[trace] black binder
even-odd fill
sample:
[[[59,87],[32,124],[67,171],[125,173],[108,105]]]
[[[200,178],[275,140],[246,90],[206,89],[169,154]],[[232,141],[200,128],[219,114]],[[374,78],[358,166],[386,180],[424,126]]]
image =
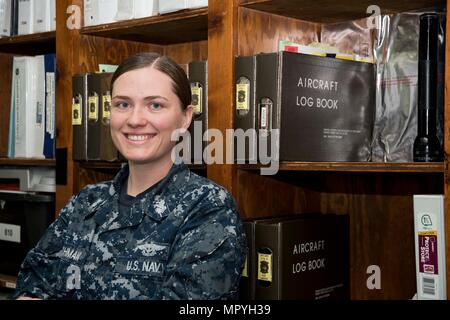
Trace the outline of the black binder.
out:
[[[375,113],[375,77],[373,64],[288,52],[257,55],[257,81],[256,96],[258,109],[257,118],[257,125],[259,133],[259,149],[264,141],[268,142],[269,157],[274,157],[270,152],[272,129],[279,129],[279,148],[279,159],[286,161],[335,161],[358,162],[370,161],[372,133]]]
[[[73,140],[73,160],[83,161],[87,160],[87,100],[88,95],[87,91],[88,85],[88,74],[78,74],[72,77],[72,89],[73,93],[72,112]]]
[[[203,140],[203,135],[206,131],[208,127],[208,90],[207,61],[194,61],[189,64],[189,80],[191,85],[192,97],[192,103],[194,110],[192,121],[188,131],[191,135],[191,159],[194,164],[203,164],[203,151],[208,143]],[[195,130],[195,122],[200,123],[196,125],[201,129],[201,133],[199,130]]]
[[[255,224],[256,285],[255,298],[263,300],[300,299],[310,300],[327,299],[349,299],[349,221],[348,216],[327,214],[304,214],[294,217],[276,219],[258,220]]]
[[[110,115],[112,103],[112,99],[110,90],[110,86],[111,80],[113,73],[102,73],[95,75],[99,78],[100,84],[100,128],[100,159],[106,161],[113,161],[118,160],[118,152],[112,140],[110,130]]]
[[[88,82],[87,115],[87,160],[100,160],[100,147],[101,125],[100,112],[101,94],[102,90],[100,80],[100,76],[97,74],[90,74],[88,77]]]
[[[255,241],[255,222],[250,220],[247,221],[243,221],[243,224],[246,235],[248,250],[243,271],[242,274],[239,287],[239,300],[255,300],[256,276],[256,264],[255,247],[254,249]]]
[[[257,158],[257,138],[255,128],[256,130],[256,108],[255,104],[256,84],[256,56],[243,56],[235,58],[235,95],[234,128],[236,134],[236,130],[242,129],[246,136],[241,136],[245,138],[243,142],[235,138],[234,145],[234,159],[239,163],[252,162],[256,162]]]

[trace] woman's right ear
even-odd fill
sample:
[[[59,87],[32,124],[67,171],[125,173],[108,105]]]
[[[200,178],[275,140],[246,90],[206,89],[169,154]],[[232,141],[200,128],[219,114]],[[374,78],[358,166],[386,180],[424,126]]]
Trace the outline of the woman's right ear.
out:
[[[189,127],[192,121],[193,115],[193,107],[194,106],[190,105],[185,108],[187,109],[184,109],[184,116],[183,120],[182,127],[183,128],[187,130],[188,130]]]

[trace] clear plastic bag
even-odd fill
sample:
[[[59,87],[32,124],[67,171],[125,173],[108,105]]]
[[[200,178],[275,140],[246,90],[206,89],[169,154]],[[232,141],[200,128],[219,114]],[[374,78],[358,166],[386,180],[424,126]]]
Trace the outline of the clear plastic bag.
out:
[[[438,89],[437,122],[438,137],[443,144],[444,67],[445,55],[445,9],[435,9],[378,16],[359,20],[334,24],[324,25],[321,31],[321,41],[338,48],[341,52],[358,55],[376,64],[376,113],[373,133],[372,156],[372,162],[413,162],[413,146],[417,133],[418,69],[419,16],[425,12],[436,12],[440,14]]]

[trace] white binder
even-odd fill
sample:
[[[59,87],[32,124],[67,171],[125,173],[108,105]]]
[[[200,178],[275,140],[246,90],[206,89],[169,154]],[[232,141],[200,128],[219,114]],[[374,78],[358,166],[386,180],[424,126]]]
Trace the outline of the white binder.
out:
[[[12,11],[11,13],[12,4],[12,0],[0,0],[0,37],[7,37],[11,36],[11,19]]]
[[[28,0],[19,0],[18,13],[18,35],[32,34],[34,28],[33,26],[34,6],[34,1]]]
[[[56,0],[50,0],[50,31],[55,31],[56,29]]]
[[[96,24],[95,18],[97,10],[94,8],[96,3],[96,1],[94,0],[84,0],[84,26],[91,26]]]
[[[142,18],[157,15],[159,11],[158,8],[158,0],[134,0],[134,18]]]
[[[162,14],[173,12],[181,10],[187,9],[188,5],[188,0],[159,0],[159,13]]]
[[[445,251],[444,216],[444,197],[441,195],[414,195],[414,214],[416,270],[417,292],[417,298],[420,300],[446,300],[446,274]]]
[[[188,4],[187,7],[192,9],[195,8],[205,7],[208,6],[208,0],[188,0]]]
[[[45,78],[43,78],[45,70],[43,56],[41,57],[14,57],[13,66],[13,83],[14,89],[13,93],[14,121],[14,157],[19,158],[44,158],[43,149],[45,122],[44,118],[45,96]],[[39,90],[39,95],[36,91]]]
[[[118,2],[117,14],[116,15],[115,20],[120,21],[125,20],[129,20],[134,18],[134,0],[122,0]]]
[[[116,17],[118,8],[118,0],[84,0],[84,16],[85,26],[89,26],[110,23],[116,21]]]
[[[51,23],[51,1],[55,1],[53,0],[40,0],[39,3],[34,4],[34,20],[33,29],[34,29],[33,33],[47,32],[50,31]]]

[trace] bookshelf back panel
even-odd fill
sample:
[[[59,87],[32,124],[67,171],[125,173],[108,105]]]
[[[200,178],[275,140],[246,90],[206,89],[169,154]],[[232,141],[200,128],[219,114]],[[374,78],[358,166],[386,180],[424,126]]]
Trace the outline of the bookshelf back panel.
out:
[[[247,6],[254,9],[270,12],[275,14],[303,19],[309,21],[332,23],[351,20],[361,18],[370,15],[367,11],[371,5],[377,5],[381,13],[393,13],[434,7],[444,4],[446,0],[417,0],[403,1],[381,0],[376,1],[368,0],[342,0],[338,1],[322,0],[308,1],[310,0],[240,0],[240,4]]]
[[[122,60],[133,54],[140,52],[148,52],[152,51],[164,54],[164,47],[150,44],[105,38],[90,36],[81,36],[80,66],[81,70],[78,72],[93,72],[98,70],[98,64],[120,64]]]
[[[189,42],[180,44],[168,45],[164,47],[164,54],[167,55],[175,61],[180,64],[187,64],[192,61],[207,60],[208,56],[208,41],[197,41],[195,42]]]
[[[281,40],[288,40],[302,44],[308,44],[315,41],[319,41],[320,28],[319,24],[307,22],[299,20],[253,10],[245,8],[239,8],[238,15],[238,55],[243,55],[245,56],[260,53],[268,53],[278,51],[278,42]]]

